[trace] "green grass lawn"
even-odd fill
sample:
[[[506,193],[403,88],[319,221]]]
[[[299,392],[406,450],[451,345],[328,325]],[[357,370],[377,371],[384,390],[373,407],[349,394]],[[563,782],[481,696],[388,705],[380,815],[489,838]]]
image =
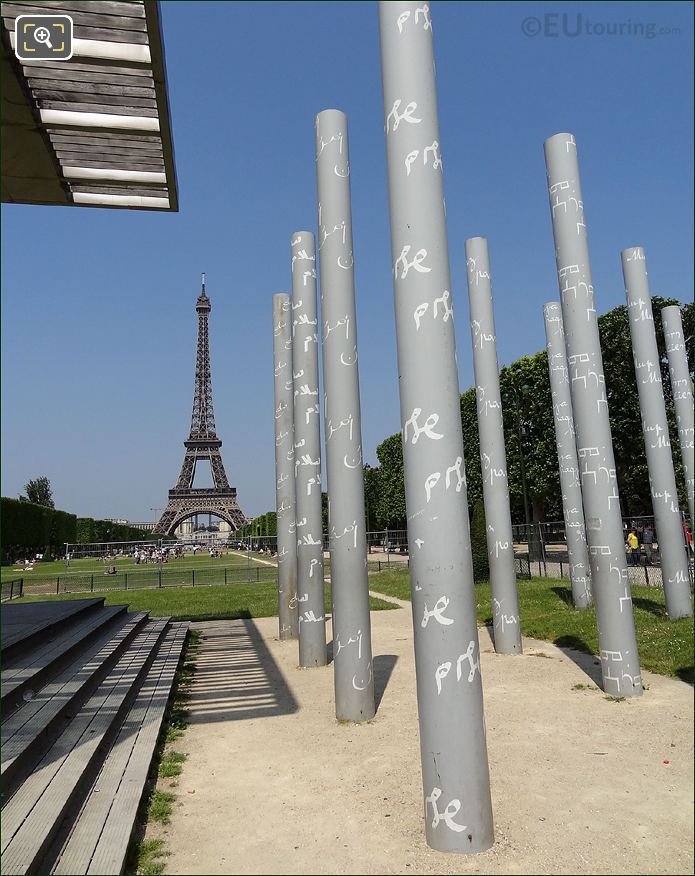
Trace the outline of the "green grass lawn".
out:
[[[113,591],[90,594],[68,594],[50,598],[60,599],[104,597],[107,605],[127,604],[131,611],[149,610],[153,616],[169,616],[176,620],[193,620],[274,617],[278,613],[277,601],[277,584],[273,583],[248,584],[169,588],[134,591]],[[370,598],[370,609],[375,610],[398,609],[396,605],[378,599]],[[12,603],[45,600],[46,596],[36,596],[13,601]],[[326,611],[330,613],[330,586],[326,584]]]
[[[0,570],[0,581],[8,581],[23,578],[26,584],[49,582],[55,582],[57,577],[67,580],[74,576],[102,575],[108,565],[115,565],[119,573],[123,572],[139,574],[158,569],[156,563],[136,564],[132,557],[121,557],[105,562],[99,558],[72,559],[67,567],[64,560],[35,563],[31,572],[19,566],[3,566]],[[173,571],[188,572],[193,569],[200,570],[228,567],[242,567],[248,565],[248,558],[246,553],[230,551],[218,558],[212,558],[205,550],[194,555],[189,553],[178,559],[173,559],[162,565],[163,572]],[[266,556],[260,557],[252,554],[250,563],[254,566],[267,566],[269,562],[275,564],[274,560]]]
[[[595,610],[576,611],[571,604],[571,592],[567,582],[553,579],[534,578],[518,581],[522,633],[527,636],[550,641],[562,647],[568,647],[594,654],[598,654],[598,639]],[[669,620],[665,608],[663,591],[659,588],[631,586],[640,662],[644,669],[665,675],[678,677],[690,683],[695,683],[693,630],[693,619]],[[408,572],[384,572],[370,578],[370,587],[372,591],[409,600],[411,595]],[[492,606],[490,588],[488,582],[476,585],[478,622],[492,623]]]

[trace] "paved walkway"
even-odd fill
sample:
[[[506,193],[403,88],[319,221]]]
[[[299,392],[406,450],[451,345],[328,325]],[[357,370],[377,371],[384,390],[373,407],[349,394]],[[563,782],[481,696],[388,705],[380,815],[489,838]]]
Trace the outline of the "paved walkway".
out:
[[[523,657],[495,656],[487,631],[481,630],[482,667],[496,832],[494,849],[478,856],[448,856],[429,850],[424,835],[410,605],[398,610],[372,612],[375,677],[380,705],[375,720],[363,725],[337,724],[333,714],[333,669],[298,670],[296,643],[277,641],[277,618],[199,624],[204,636],[191,703],[192,725],[176,746],[190,755],[175,790],[179,798],[165,840],[170,851],[166,872],[174,874],[501,873],[692,873],[693,689],[681,681],[644,673],[649,688],[639,701],[609,702],[594,685],[599,670],[593,658],[526,638]]]

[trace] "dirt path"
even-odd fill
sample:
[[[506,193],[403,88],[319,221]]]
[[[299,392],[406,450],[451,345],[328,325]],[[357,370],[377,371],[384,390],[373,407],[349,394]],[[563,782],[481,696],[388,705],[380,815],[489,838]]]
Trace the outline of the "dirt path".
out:
[[[683,682],[645,673],[649,689],[639,701],[609,702],[594,686],[598,668],[592,658],[526,638],[524,657],[495,656],[486,630],[481,630],[482,667],[496,832],[494,849],[475,857],[449,856],[431,851],[424,842],[411,620],[408,603],[405,609],[372,613],[375,677],[380,701],[376,720],[364,725],[338,725],[334,719],[332,666],[316,670],[298,670],[296,644],[277,641],[277,618],[198,624],[204,635],[193,693],[191,727],[176,747],[189,755],[177,788],[178,800],[165,840],[169,849],[168,874],[527,873],[692,873],[693,864],[693,690]]]

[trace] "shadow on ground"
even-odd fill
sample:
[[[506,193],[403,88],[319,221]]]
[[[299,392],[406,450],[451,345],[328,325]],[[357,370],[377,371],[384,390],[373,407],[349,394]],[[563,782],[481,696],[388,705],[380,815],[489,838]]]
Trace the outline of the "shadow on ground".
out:
[[[649,612],[658,617],[667,618],[668,616],[666,610],[665,605],[650,599],[632,596],[633,607]]]
[[[563,651],[569,659],[573,661],[597,686],[602,687],[602,675],[599,658],[592,653],[591,650],[584,640],[574,635],[565,635],[556,638],[553,643]]]
[[[695,685],[695,667],[691,666],[681,667],[676,670],[675,674],[678,678],[694,687]]]
[[[397,655],[388,654],[384,655],[379,655],[373,658],[374,696],[375,694],[375,710],[378,712],[383,696],[398,659]]]
[[[573,608],[574,606],[572,594],[571,589],[567,587],[561,586],[551,586],[551,591],[556,594],[559,598],[569,606]]]
[[[197,658],[195,678],[190,690],[190,699],[186,704],[191,724],[260,718],[295,713],[298,709],[298,705],[280,670],[267,647],[253,620],[247,617],[231,620],[206,622],[201,628],[202,638]]]

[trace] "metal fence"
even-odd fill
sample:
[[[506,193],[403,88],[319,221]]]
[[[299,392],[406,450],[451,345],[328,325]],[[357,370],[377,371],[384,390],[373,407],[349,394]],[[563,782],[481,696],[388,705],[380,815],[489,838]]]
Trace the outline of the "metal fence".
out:
[[[65,543],[64,557],[74,559],[113,557],[121,555],[131,555],[136,551],[174,547],[190,543],[181,541],[175,538],[166,538],[148,537],[137,541],[76,543]]]
[[[563,520],[540,523],[515,525],[513,531],[516,556],[526,555],[533,574],[540,577],[559,578],[569,578],[569,565],[564,524]],[[623,517],[623,527],[626,541],[630,531],[634,531],[639,541],[639,548],[633,551],[626,548],[626,558],[630,584],[663,587],[660,551],[654,517]],[[691,588],[694,580],[692,548],[684,525],[683,549],[689,554],[689,567]]]
[[[2,583],[2,601],[27,596],[43,595],[48,596],[69,594],[152,589],[222,585],[277,583],[277,567],[256,565],[227,567],[211,566],[198,569],[178,569],[159,565],[148,568],[117,572],[113,574],[103,573],[53,575],[30,581],[21,578]],[[368,573],[377,573],[409,569],[409,558],[385,550],[382,557],[368,559]],[[532,573],[531,565],[526,554],[515,557],[517,577],[529,579]],[[330,580],[330,557],[324,559],[324,576]]]
[[[24,580],[22,578],[14,580],[2,582],[0,593],[0,602],[5,602],[15,598],[19,598],[24,595],[23,590]]]
[[[255,565],[247,567],[236,566],[230,567],[211,566],[198,569],[177,569],[170,566],[153,565],[153,567],[126,571],[118,571],[114,574],[102,573],[53,575],[42,579],[24,580],[21,595],[55,595],[75,593],[116,591],[201,586],[223,584],[247,584],[277,581],[277,567]],[[4,582],[3,595],[7,586],[17,582]]]
[[[53,575],[30,581],[21,578],[2,583],[2,601],[22,596],[45,595],[56,595],[91,592],[128,591],[151,589],[221,585],[277,583],[277,567],[256,565],[227,567],[212,566],[196,569],[180,569],[160,565],[149,568],[117,572],[113,574],[103,573]],[[407,568],[408,563],[387,556],[383,559],[368,561],[368,571],[373,573]],[[330,578],[330,561],[326,560],[324,567],[325,577]]]
[[[526,578],[533,576],[553,578],[570,578],[564,521],[549,521],[540,523],[513,525],[514,543],[517,577]],[[640,544],[636,552],[626,550],[629,580],[631,584],[662,587],[661,559],[654,517],[624,517],[623,526],[626,540],[629,532],[634,529]],[[407,530],[387,530],[367,532],[368,547],[370,555],[382,553],[388,557],[408,557]],[[690,553],[690,566],[691,588],[694,580],[692,545],[687,536],[684,525],[684,550]]]
[[[2,602],[25,595],[53,594],[228,584],[268,583],[277,581],[277,567],[254,564],[254,554],[273,556],[277,549],[277,537],[265,536],[232,541],[228,547],[246,552],[249,558],[249,565],[229,567],[211,566],[194,570],[158,565],[110,574],[64,574],[37,580],[17,579],[2,583]],[[534,576],[562,579],[569,579],[569,566],[563,521],[550,522],[515,525],[513,529],[517,577],[528,579]],[[641,545],[636,552],[625,550],[630,584],[663,587],[661,561],[653,518],[649,517],[624,518],[625,535],[634,530]],[[376,572],[409,567],[407,530],[385,530],[367,532],[369,572]],[[328,535],[324,533],[324,569],[326,576],[330,577],[330,559],[328,555]],[[691,548],[684,533],[684,550],[690,552],[691,588],[694,580]]]
[[[547,551],[543,557],[532,561],[527,553],[519,556],[525,556],[532,576],[560,579],[569,579],[569,559],[566,551]],[[663,587],[661,566],[650,563],[643,557],[638,563],[629,562],[627,567],[628,571],[628,577],[630,584],[657,587]]]

